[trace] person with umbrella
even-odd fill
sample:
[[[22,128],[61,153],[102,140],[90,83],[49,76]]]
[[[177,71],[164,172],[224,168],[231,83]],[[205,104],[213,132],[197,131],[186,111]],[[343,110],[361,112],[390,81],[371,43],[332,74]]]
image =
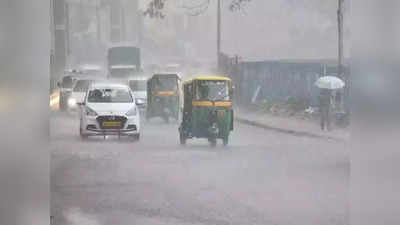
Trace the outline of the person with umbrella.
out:
[[[321,121],[320,125],[322,130],[331,130],[331,116],[333,97],[333,91],[339,89],[343,88],[345,84],[342,80],[334,76],[323,76],[325,77],[320,77],[315,83],[315,85],[321,89],[320,92],[319,98],[320,106],[321,117]]]

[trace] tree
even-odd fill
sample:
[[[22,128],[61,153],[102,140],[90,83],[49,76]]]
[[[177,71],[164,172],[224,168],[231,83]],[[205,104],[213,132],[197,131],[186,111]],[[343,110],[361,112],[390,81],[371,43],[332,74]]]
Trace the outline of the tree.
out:
[[[201,14],[207,10],[210,4],[211,0],[180,0],[181,4],[179,7],[183,9],[191,16],[197,16]],[[144,13],[145,16],[149,16],[151,18],[157,18],[162,19],[166,16],[163,12],[166,3],[174,0],[152,0],[148,3],[148,7]],[[217,0],[217,47],[216,51],[218,68],[222,67],[221,66],[221,7],[221,0]],[[244,4],[249,2],[253,0],[230,0],[229,9],[232,11],[238,11],[242,10],[243,4]]]
[[[211,1],[212,0],[181,0],[182,5],[181,3],[180,7],[187,11],[189,15],[194,16],[200,15],[201,14],[206,11]],[[171,2],[174,0],[151,0],[148,4],[148,6],[144,13],[145,16],[149,16],[151,18],[157,18],[162,19],[166,16],[163,12],[163,11],[167,2]],[[253,0],[230,0],[229,9],[232,11],[238,11],[242,10],[244,4]]]

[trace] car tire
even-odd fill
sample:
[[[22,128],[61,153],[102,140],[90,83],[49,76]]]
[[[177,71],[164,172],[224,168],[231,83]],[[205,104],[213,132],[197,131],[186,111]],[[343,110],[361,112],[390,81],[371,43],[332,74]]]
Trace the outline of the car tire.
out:
[[[66,98],[61,96],[60,94],[59,105],[59,109],[62,113],[63,112],[67,110],[67,105]]]
[[[88,135],[86,135],[82,133],[82,129],[80,127],[80,136],[82,140],[87,140],[88,139]]]
[[[88,135],[83,134],[82,129],[82,127],[80,123],[79,133],[82,140],[87,140],[88,139]]]
[[[140,141],[140,134],[134,134],[136,135],[132,135],[132,140],[136,142]]]

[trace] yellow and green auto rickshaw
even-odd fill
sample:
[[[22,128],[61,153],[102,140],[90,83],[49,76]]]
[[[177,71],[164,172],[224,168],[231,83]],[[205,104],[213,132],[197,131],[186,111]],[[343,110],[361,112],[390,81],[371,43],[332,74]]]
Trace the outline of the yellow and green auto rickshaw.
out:
[[[228,144],[229,137],[230,133],[233,129],[233,119],[232,96],[233,91],[231,78],[219,76],[199,76],[183,83],[184,103],[182,121],[179,128],[180,142],[182,145],[186,144],[186,139],[197,138],[207,138],[213,148],[217,143],[217,139],[222,139],[224,145]]]
[[[146,120],[155,117],[160,117],[164,119],[168,124],[170,116],[178,120],[179,116],[180,108],[180,79],[179,74],[169,73],[167,74],[154,74],[147,82],[147,101]]]

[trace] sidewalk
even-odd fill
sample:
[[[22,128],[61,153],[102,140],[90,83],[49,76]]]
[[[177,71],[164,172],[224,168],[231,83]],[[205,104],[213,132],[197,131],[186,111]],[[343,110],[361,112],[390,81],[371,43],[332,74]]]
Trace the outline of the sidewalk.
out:
[[[319,127],[318,121],[308,120],[303,120],[298,118],[288,117],[281,117],[268,114],[264,113],[256,112],[244,109],[239,108],[235,108],[235,121],[245,124],[275,131],[294,135],[299,136],[303,136],[317,138],[321,138],[339,141],[345,141],[350,138],[350,134],[349,129],[346,129],[334,127],[331,132],[323,131]]]

